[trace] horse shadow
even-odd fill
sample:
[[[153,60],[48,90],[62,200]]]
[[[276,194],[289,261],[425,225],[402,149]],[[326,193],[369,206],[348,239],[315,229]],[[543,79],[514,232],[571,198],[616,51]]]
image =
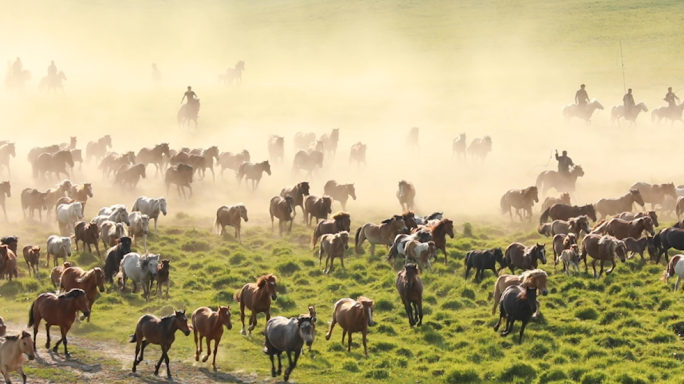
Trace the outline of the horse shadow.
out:
[[[80,371],[86,373],[96,373],[101,372],[102,368],[100,364],[87,364],[73,358],[67,359],[57,353],[53,352],[51,348],[50,350],[48,350],[49,361],[45,358],[41,356],[36,354],[36,362],[43,366],[48,366],[69,367]]]
[[[232,383],[245,383],[245,380],[240,378],[236,375],[223,372],[216,372],[212,370],[205,368],[200,368],[199,372],[205,375],[209,381],[213,382]]]

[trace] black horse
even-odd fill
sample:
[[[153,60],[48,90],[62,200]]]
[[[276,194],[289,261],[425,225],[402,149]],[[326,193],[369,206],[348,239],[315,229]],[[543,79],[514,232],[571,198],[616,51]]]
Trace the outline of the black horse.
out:
[[[666,265],[669,261],[667,252],[671,248],[679,250],[684,250],[684,230],[682,229],[672,227],[670,228],[665,228],[653,237],[653,244],[656,250],[656,263],[659,263],[661,255],[665,254],[665,259]]]
[[[475,278],[478,283],[483,279],[484,270],[492,270],[495,275],[498,275],[499,271],[507,267],[508,265],[504,258],[502,250],[498,248],[487,250],[479,250],[471,251],[466,254],[465,261],[466,270],[465,277],[467,280],[469,272],[472,268],[476,268],[476,273]],[[496,263],[498,262],[500,266],[499,270],[496,269]]]
[[[500,317],[494,327],[494,331],[498,331],[503,320],[506,319],[506,328],[501,332],[501,336],[505,336],[512,332],[513,325],[516,320],[520,320],[522,323],[520,334],[519,343],[523,342],[522,341],[524,330],[530,319],[537,309],[537,287],[529,287],[526,289],[518,285],[508,286],[502,295],[499,306],[500,312]]]

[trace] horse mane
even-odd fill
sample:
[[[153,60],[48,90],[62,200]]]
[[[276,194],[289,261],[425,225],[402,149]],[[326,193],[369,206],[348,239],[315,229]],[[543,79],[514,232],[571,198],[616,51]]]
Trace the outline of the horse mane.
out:
[[[431,235],[432,233],[435,238],[434,234],[440,234],[445,232],[445,227],[449,221],[453,223],[453,221],[449,219],[444,218],[440,220],[436,223],[436,224],[428,228],[430,228]]]
[[[374,304],[374,301],[362,295],[357,297],[356,301],[360,303],[365,303],[363,302]]]
[[[350,214],[346,212],[342,211],[335,213],[332,217],[332,219],[336,221],[346,219],[350,219]]]
[[[81,289],[75,288],[66,293],[63,293],[58,296],[59,298],[72,299],[78,298],[79,296],[84,295],[85,295],[85,291]]]
[[[256,283],[259,288],[263,288],[267,283],[270,278],[274,278],[272,279],[277,282],[277,277],[272,274],[266,274],[268,275],[263,275],[258,278]]]
[[[84,273],[78,280],[80,282],[82,282],[88,280],[93,276],[99,271],[101,274],[102,270],[98,267],[96,267]]]
[[[536,186],[531,186],[522,190],[522,194],[527,198],[532,196],[528,196],[535,191],[539,191],[538,190]]]

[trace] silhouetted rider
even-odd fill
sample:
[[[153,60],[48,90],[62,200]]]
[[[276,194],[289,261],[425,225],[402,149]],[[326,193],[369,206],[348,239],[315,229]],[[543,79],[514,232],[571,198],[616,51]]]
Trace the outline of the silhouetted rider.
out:
[[[48,76],[51,77],[55,77],[57,74],[57,68],[53,61],[51,61],[51,63],[49,67],[48,68]]]
[[[186,98],[187,98],[187,104],[195,104],[197,99],[197,96],[190,86],[188,86],[186,91],[183,96],[181,103],[181,105]]]
[[[580,89],[576,92],[575,99],[575,103],[582,107],[582,108],[586,107],[586,106],[589,101],[588,95],[585,89],[585,84],[582,84]]]
[[[676,106],[676,104],[675,100],[679,100],[679,99],[672,90],[672,87],[668,87],[668,91],[664,99],[668,104],[669,107],[672,108]]]
[[[631,112],[635,104],[632,92],[632,89],[630,88],[623,98],[623,104],[625,108],[625,116],[631,115]]]
[[[20,76],[23,70],[23,65],[19,57],[17,57],[12,67],[14,77],[15,76]]]
[[[568,176],[570,171],[570,167],[574,166],[572,159],[567,156],[567,151],[563,151],[561,156],[558,155],[558,151],[556,149],[555,153],[555,157],[558,162],[558,173],[564,177]]]

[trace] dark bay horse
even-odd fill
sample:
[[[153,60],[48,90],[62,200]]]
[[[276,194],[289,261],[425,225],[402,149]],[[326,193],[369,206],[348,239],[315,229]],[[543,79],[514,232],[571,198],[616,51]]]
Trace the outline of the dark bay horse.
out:
[[[549,189],[554,188],[559,192],[564,192],[571,193],[575,191],[577,178],[584,176],[584,171],[580,165],[575,165],[566,178],[556,171],[550,170],[541,172],[538,176],[535,184],[544,196]]]
[[[483,279],[484,271],[487,270],[492,270],[495,276],[498,276],[500,270],[502,270],[507,267],[502,250],[499,247],[487,250],[478,250],[467,252],[464,262],[466,268],[465,277],[467,280],[469,272],[472,268],[476,269],[475,281],[479,282]],[[496,263],[498,262],[500,269],[496,270]]]
[[[293,209],[297,206],[301,208],[305,222],[307,221],[307,217],[304,213],[304,200],[306,196],[309,196],[310,192],[310,186],[307,181],[303,181],[299,183],[292,187],[286,187],[281,190],[280,195],[283,198],[288,195],[292,196],[293,200]]]
[[[446,250],[446,236],[449,235],[449,237],[453,239],[455,235],[454,230],[453,224],[453,220],[445,218],[442,219],[437,221],[427,222],[429,223],[422,227],[420,225],[416,230],[412,231],[414,233],[424,228],[430,232],[431,238],[435,243],[436,248],[442,251],[445,257],[445,265],[448,261],[448,254]]]
[[[63,342],[65,355],[67,359],[71,356],[67,348],[67,335],[77,315],[77,311],[81,311],[85,317],[90,315],[89,303],[85,292],[81,289],[72,289],[67,293],[61,294],[58,296],[52,293],[43,293],[33,302],[29,311],[29,318],[28,327],[33,327],[33,332],[34,350],[36,350],[36,339],[40,322],[45,319],[47,341],[46,348],[50,349],[50,326],[60,326],[61,337],[52,349],[56,354],[59,346]]]
[[[271,316],[271,301],[277,299],[277,277],[272,274],[266,274],[259,277],[255,283],[250,283],[246,284],[234,294],[234,300],[240,303],[240,316],[242,325],[241,334],[245,336],[245,308],[250,309],[252,313],[249,322],[248,332],[250,336],[257,323],[257,314],[261,313],[265,313],[267,322]]]
[[[673,228],[665,228],[655,235],[653,239],[654,246],[657,252],[656,261],[657,265],[659,263],[661,255],[665,255],[665,262],[668,263],[668,249],[673,248],[679,250],[684,250],[684,229]]]
[[[628,193],[618,198],[603,198],[598,201],[595,206],[596,212],[604,217],[608,215],[616,215],[623,212],[632,212],[634,202],[642,207],[646,206],[639,190],[631,189]]]
[[[177,115],[177,122],[180,129],[184,124],[189,131],[191,121],[195,123],[195,130],[198,126],[198,115],[200,108],[200,100],[196,98],[195,102],[183,104],[179,109]]]
[[[409,321],[411,328],[415,325],[421,326],[423,317],[422,304],[423,284],[419,274],[419,270],[416,264],[410,263],[405,265],[403,270],[398,273],[395,281],[395,285],[398,292],[404,305]]]
[[[139,320],[134,334],[130,336],[130,343],[136,343],[136,348],[132,372],[136,372],[137,365],[143,361],[144,350],[147,345],[151,344],[160,345],[162,352],[161,358],[155,366],[155,370],[154,375],[157,376],[163,360],[166,365],[168,379],[172,377],[170,370],[168,352],[175,340],[175,332],[180,329],[186,337],[191,333],[187,323],[187,318],[184,311],[174,311],[173,315],[167,316],[160,319],[152,314],[143,315]]]
[[[272,224],[272,232],[274,229],[274,218],[278,218],[279,222],[279,234],[282,238],[283,226],[284,222],[289,222],[288,233],[291,233],[294,216],[294,208],[291,196],[288,195],[284,198],[277,196],[272,198],[269,205],[269,212]]]
[[[533,315],[537,310],[537,295],[538,283],[532,281],[529,277],[531,272],[535,272],[539,271],[537,279],[544,280],[543,285],[546,286],[546,275],[545,271],[536,270],[523,273],[521,285],[513,285],[508,287],[501,296],[499,305],[500,313],[500,317],[494,327],[494,331],[498,331],[503,319],[507,319],[506,327],[501,333],[502,336],[506,336],[512,332],[513,325],[516,320],[520,320],[522,324],[520,332],[519,342],[521,344],[525,327]],[[547,294],[548,290],[541,290],[543,295]]]
[[[508,246],[505,252],[505,261],[512,273],[515,273],[515,267],[525,270],[537,269],[539,260],[542,264],[546,264],[546,255],[545,244],[536,244],[530,247],[526,247],[520,243],[514,242]]]
[[[516,208],[516,215],[520,217],[521,221],[525,220],[524,214],[528,215],[530,222],[532,218],[532,208],[534,204],[539,202],[538,194],[538,190],[536,186],[532,186],[521,190],[519,189],[512,189],[506,192],[501,198],[500,203],[502,214],[509,213],[512,222],[513,218],[511,208]],[[524,210],[521,216],[520,210]]]
[[[596,211],[593,205],[589,204],[582,206],[572,206],[565,204],[554,204],[543,212],[540,217],[540,225],[547,221],[550,217],[551,220],[562,220],[567,221],[574,217],[585,215],[593,221],[597,221]]]

